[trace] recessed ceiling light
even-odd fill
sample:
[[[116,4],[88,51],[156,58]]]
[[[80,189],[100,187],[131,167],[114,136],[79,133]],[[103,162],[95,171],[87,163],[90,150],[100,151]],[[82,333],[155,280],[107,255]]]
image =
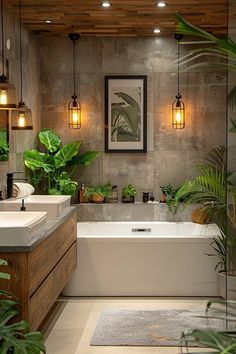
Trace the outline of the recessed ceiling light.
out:
[[[153,33],[158,34],[162,31],[158,28],[155,28],[153,31]]]
[[[45,20],[46,23],[52,23],[52,20]]]
[[[105,1],[101,3],[101,6],[105,8],[107,8],[111,6],[111,3],[106,1]]]
[[[156,3],[156,7],[157,6],[161,8],[164,8],[167,4],[165,2],[161,1],[160,1]]]

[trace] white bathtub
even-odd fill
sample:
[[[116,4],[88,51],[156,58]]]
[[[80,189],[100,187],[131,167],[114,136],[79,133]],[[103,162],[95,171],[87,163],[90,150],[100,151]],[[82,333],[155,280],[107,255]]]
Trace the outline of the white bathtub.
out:
[[[189,222],[178,223],[166,222],[82,222],[77,224],[77,267],[63,292],[67,296],[217,296],[216,273],[214,269],[216,261],[215,257],[210,257],[205,254],[212,251],[210,245],[213,236],[219,235],[219,229],[215,224],[201,225]]]

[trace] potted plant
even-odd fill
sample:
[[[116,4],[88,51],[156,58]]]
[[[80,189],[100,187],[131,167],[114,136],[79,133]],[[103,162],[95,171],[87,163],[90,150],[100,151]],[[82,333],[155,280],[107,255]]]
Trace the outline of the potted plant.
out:
[[[122,191],[122,202],[125,203],[134,203],[136,194],[137,194],[135,187],[130,184],[129,185],[123,188]]]
[[[86,187],[84,194],[92,203],[103,203],[105,198],[111,198],[111,186],[110,182],[107,182],[107,183],[103,185],[99,185],[95,186]]]
[[[211,150],[203,161],[198,165],[199,175],[193,179],[185,182],[175,195],[176,205],[179,203],[179,200],[185,198],[185,205],[192,203],[200,203],[201,205],[199,209],[202,213],[206,212],[209,217],[217,223],[222,233],[213,239],[212,246],[213,251],[209,256],[216,256],[219,260],[215,268],[219,270],[218,277],[218,283],[220,294],[225,297],[225,277],[227,274],[228,284],[228,299],[236,299],[236,211],[236,185],[232,182],[233,174],[227,168],[226,151],[225,147],[221,146]]]
[[[171,213],[174,214],[178,211],[177,210],[179,203],[184,202],[185,197],[179,198],[178,202],[177,203],[176,196],[178,191],[181,187],[182,186],[174,187],[170,184],[169,184],[165,186],[160,186],[160,188],[162,192],[162,194],[159,202],[162,203],[166,203],[167,206]]]
[[[1,317],[0,326],[0,352],[3,354],[26,353],[39,354],[46,353],[46,349],[43,343],[43,335],[39,332],[29,332],[29,325],[26,321],[22,320],[18,322],[14,321],[14,318],[19,315],[20,312],[18,308],[19,303],[18,302],[14,295],[4,290],[0,290],[0,319]],[[10,274],[1,271],[0,275],[0,279],[10,280]],[[0,266],[8,266],[7,262],[3,260],[0,260]]]
[[[77,186],[77,182],[73,180],[75,174],[78,170],[78,166],[88,166],[98,156],[98,152],[94,151],[89,151],[81,154],[79,153],[82,142],[80,141],[76,141],[68,144],[62,145],[60,137],[56,133],[49,129],[45,129],[38,133],[39,140],[43,147],[44,153],[36,149],[24,151],[24,161],[25,165],[32,173],[31,178],[32,184],[37,188],[49,194],[75,195]]]

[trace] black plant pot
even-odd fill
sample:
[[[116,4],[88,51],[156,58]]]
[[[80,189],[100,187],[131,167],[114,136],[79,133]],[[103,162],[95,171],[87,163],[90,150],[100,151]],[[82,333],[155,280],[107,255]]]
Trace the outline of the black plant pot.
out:
[[[122,196],[122,203],[134,203],[135,199],[135,197],[133,196],[129,196],[125,197],[127,196]]]

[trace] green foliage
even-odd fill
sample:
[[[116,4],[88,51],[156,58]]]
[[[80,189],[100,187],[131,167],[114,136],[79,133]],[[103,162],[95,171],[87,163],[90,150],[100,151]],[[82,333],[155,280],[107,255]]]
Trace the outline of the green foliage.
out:
[[[181,353],[185,352],[184,351],[184,346],[187,350],[187,353],[195,354],[196,352],[189,351],[188,344],[206,347],[213,350],[204,352],[201,349],[201,353],[220,354],[236,354],[236,330],[235,326],[236,320],[236,301],[217,301],[211,302],[211,301],[207,303],[206,316],[205,316],[208,320],[210,327],[210,319],[220,319],[225,320],[225,323],[230,322],[232,329],[227,329],[220,331],[215,330],[211,329],[195,329],[191,331],[186,333],[182,333],[181,344]]]
[[[215,267],[222,270],[220,271],[227,271],[228,274],[234,274],[236,269],[236,239],[235,235],[236,219],[235,207],[236,199],[236,186],[231,183],[232,174],[227,169],[227,159],[225,147],[222,146],[212,149],[203,161],[197,166],[200,173],[198,176],[191,180],[185,182],[175,195],[175,204],[178,205],[184,198],[185,202],[185,207],[191,203],[201,203],[201,210],[206,212],[215,220],[222,232],[220,236],[215,237],[212,243],[213,253],[209,255],[215,256],[220,260]],[[231,203],[227,203],[227,198]]]
[[[169,184],[165,186],[160,186],[160,188],[162,192],[166,197],[166,203],[168,208],[172,214],[175,214],[177,211],[178,206],[180,202],[184,202],[186,198],[186,196],[180,197],[177,203],[176,196],[177,194],[181,187],[182,186],[174,187],[173,186]]]
[[[8,160],[9,152],[9,148],[7,136],[7,130],[5,129],[0,129],[0,161],[6,161]]]
[[[182,59],[181,64],[188,64],[188,70],[199,67],[212,67],[215,69],[220,69],[229,70],[235,72],[236,70],[236,43],[229,37],[225,37],[219,38],[193,25],[187,21],[180,15],[176,12],[177,25],[176,32],[179,33],[193,36],[202,38],[210,42],[216,46],[212,48],[203,48],[192,51],[188,56],[188,60],[186,62],[184,57]],[[206,55],[210,58],[213,56],[222,59],[222,60],[216,63],[213,60],[205,61]],[[192,62],[197,59],[198,60],[198,64],[189,65]],[[201,61],[198,59],[202,57],[204,59]]]
[[[129,185],[123,188],[122,191],[122,196],[126,198],[133,197],[135,197],[137,193],[135,187],[130,184]]]
[[[79,153],[82,142],[80,141],[73,142],[62,146],[61,139],[56,133],[49,129],[45,129],[38,133],[40,143],[43,145],[45,151],[43,152],[33,149],[24,152],[24,162],[26,167],[32,172],[31,181],[34,186],[42,190],[44,185],[44,189],[47,193],[51,194],[74,195],[77,187],[77,182],[72,179],[79,166],[88,166],[98,156],[98,152],[94,151],[89,151],[81,154]]]
[[[1,354],[7,354],[11,353],[18,354],[37,354],[46,353],[45,347],[43,343],[43,335],[39,332],[30,332],[28,323],[23,320],[18,322],[14,322],[14,317],[20,314],[20,312],[17,306],[20,305],[11,293],[1,290],[0,293],[1,297],[0,302],[0,350]],[[10,279],[10,275],[7,273],[0,273],[0,279]],[[0,266],[7,266],[7,262],[3,260],[0,260]]]
[[[93,196],[94,194],[98,194],[104,198],[110,198],[111,196],[111,192],[112,190],[110,181],[107,182],[107,183],[103,185],[99,185],[95,186],[86,187],[84,195],[89,198]]]

